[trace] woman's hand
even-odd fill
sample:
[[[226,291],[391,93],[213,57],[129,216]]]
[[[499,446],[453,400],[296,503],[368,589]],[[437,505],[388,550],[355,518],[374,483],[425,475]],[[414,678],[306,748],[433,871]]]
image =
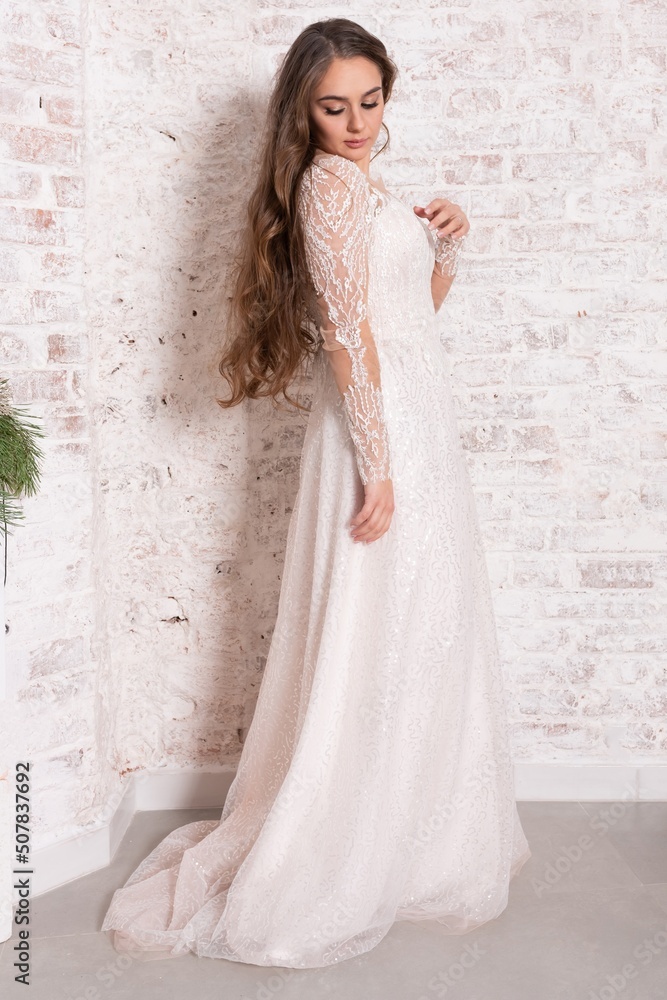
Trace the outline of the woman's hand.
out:
[[[434,199],[426,207],[414,206],[413,210],[419,217],[429,219],[428,229],[436,230],[437,237],[449,235],[456,239],[461,238],[469,232],[470,224],[463,210],[456,204],[446,199]]]
[[[393,484],[391,479],[367,483],[364,487],[365,500],[363,506],[357,515],[351,521],[351,532],[353,541],[359,541],[370,542],[378,539],[387,531],[390,525],[394,508]]]

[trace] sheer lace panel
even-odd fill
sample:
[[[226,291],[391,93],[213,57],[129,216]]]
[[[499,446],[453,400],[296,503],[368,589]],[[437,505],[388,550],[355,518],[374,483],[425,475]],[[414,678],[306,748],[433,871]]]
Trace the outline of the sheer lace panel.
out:
[[[381,198],[356,164],[342,156],[327,154],[311,164],[302,178],[299,202],[304,231],[308,267],[317,297],[321,333],[325,350],[344,403],[347,422],[354,447],[359,474],[364,484],[391,478],[391,462],[384,414],[378,353],[369,322],[367,304],[368,269],[368,252],[373,214],[382,206]]]
[[[460,254],[467,235],[456,239],[448,234],[442,237],[435,235],[435,265],[434,270],[443,277],[454,277],[457,271]]]

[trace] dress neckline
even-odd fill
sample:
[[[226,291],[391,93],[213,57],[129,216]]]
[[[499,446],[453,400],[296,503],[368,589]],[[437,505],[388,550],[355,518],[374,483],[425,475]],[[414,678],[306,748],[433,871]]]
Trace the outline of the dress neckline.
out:
[[[318,154],[320,159],[324,157],[333,157],[339,159],[345,160],[353,165],[363,177],[371,189],[378,192],[387,198],[391,195],[384,185],[381,175],[376,174],[375,176],[365,173],[354,160],[339,154],[330,153],[321,149],[320,147],[316,147],[316,151],[312,162],[317,162]]]

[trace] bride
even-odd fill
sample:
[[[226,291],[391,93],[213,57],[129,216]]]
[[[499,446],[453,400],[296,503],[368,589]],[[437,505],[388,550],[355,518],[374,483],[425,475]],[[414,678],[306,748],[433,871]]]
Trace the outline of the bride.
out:
[[[436,315],[451,286],[469,223],[461,208],[438,196],[422,206],[409,206],[386,187],[372,157],[397,71],[382,42],[353,21],[336,17],[309,25],[294,41],[283,61],[269,104],[260,169],[250,198],[242,252],[237,261],[230,314],[233,331],[219,368],[232,390],[223,408],[263,396],[290,398],[287,389],[304,361],[312,361],[312,404],[302,451],[299,486],[289,527],[278,613],[253,720],[220,819],[188,823],[166,836],[114,894],[103,923],[117,949],[150,959],[186,953],[262,965],[301,968],[326,966],[373,949],[397,920],[437,920],[449,934],[464,934],[499,916],[507,906],[510,881],[531,855],[516,809],[507,722],[507,707],[486,561],[449,383],[449,360],[437,334]]]

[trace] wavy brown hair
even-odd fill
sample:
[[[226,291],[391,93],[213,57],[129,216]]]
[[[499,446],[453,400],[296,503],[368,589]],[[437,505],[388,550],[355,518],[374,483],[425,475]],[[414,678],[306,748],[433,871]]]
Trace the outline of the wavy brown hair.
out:
[[[358,24],[344,18],[330,18],[308,25],[294,41],[282,61],[268,105],[266,123],[262,139],[257,182],[247,204],[247,220],[231,274],[231,293],[228,298],[226,325],[228,341],[218,367],[231,389],[230,398],[216,401],[224,408],[234,406],[247,398],[271,397],[275,406],[278,394],[301,410],[308,409],[289,396],[286,390],[305,362],[318,349],[307,309],[309,278],[305,254],[304,238],[297,210],[299,187],[303,174],[312,161],[316,145],[311,128],[309,106],[312,93],[325,74],[333,59],[363,56],[376,63],[381,73],[384,102],[389,100],[398,70],[381,41]]]

